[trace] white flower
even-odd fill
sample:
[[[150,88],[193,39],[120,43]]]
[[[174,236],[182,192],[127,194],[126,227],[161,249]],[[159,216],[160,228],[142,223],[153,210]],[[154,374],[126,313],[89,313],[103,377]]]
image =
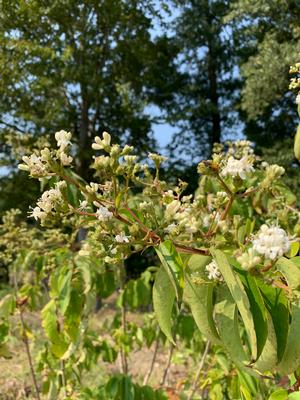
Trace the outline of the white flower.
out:
[[[125,162],[129,164],[133,164],[136,161],[137,157],[138,156],[132,155],[125,155],[124,158]]]
[[[30,212],[29,217],[33,217],[36,220],[40,219],[41,221],[46,218],[47,214],[44,210],[43,212],[40,207],[36,206],[36,207],[32,209],[31,214]]]
[[[98,136],[95,137],[95,143],[92,144],[92,148],[95,150],[101,150],[105,148],[106,147],[110,146],[111,141],[111,137],[109,133],[107,132],[103,132],[102,137],[103,135],[103,139],[101,140],[102,139]]]
[[[106,207],[102,206],[100,206],[96,212],[96,215],[99,221],[107,221],[113,217],[113,213],[109,211]]]
[[[79,204],[78,210],[82,211],[87,208],[88,205],[88,201],[85,200],[81,200]]]
[[[264,255],[268,259],[273,260],[280,257],[284,254],[289,251],[290,247],[290,242],[288,237],[285,231],[279,227],[273,226],[269,227],[266,225],[262,225],[259,232],[256,237],[253,241],[253,248],[260,254]]]
[[[97,183],[91,182],[90,185],[86,185],[86,187],[85,187],[88,192],[91,193],[96,193],[99,189],[99,185]]]
[[[72,135],[71,134],[70,132],[67,132],[63,130],[62,130],[55,133],[55,138],[57,142],[57,146],[63,151],[69,144],[71,144],[70,140]]]
[[[252,165],[252,162],[250,162],[247,156],[244,156],[240,159],[235,159],[234,157],[230,156],[228,160],[226,165],[221,172],[222,177],[223,176],[230,176],[235,177],[239,176],[242,180],[246,179],[246,177],[247,173],[254,172],[254,169]]]
[[[18,167],[21,170],[29,171],[32,176],[44,176],[47,172],[46,166],[42,161],[41,157],[39,157],[35,154],[30,155],[32,156],[23,156],[22,159],[23,160],[25,164],[19,164]]]
[[[300,91],[297,95],[295,100],[296,104],[300,104]]]
[[[115,239],[117,243],[129,243],[130,236],[126,236],[122,231],[121,233],[115,236]]]
[[[167,233],[171,234],[175,234],[178,233],[178,228],[177,230],[178,226],[174,223],[173,223],[169,225],[164,229]]]
[[[49,213],[56,208],[54,207],[63,200],[62,195],[59,189],[59,184],[60,183],[56,184],[56,188],[52,189],[49,190],[44,192],[41,197],[37,203],[37,206],[48,214]]]
[[[253,248],[250,248],[247,252],[242,254],[241,256],[237,257],[238,262],[239,262],[244,270],[248,270],[253,268],[258,265],[261,261],[261,258],[258,256]]]
[[[223,280],[223,278],[220,271],[219,270],[217,263],[213,260],[213,261],[208,264],[207,264],[205,268],[208,273],[208,279],[212,280],[216,280],[222,282]]]
[[[67,155],[66,153],[62,152],[60,154],[60,159],[63,166],[69,166],[73,160],[73,158],[72,157]]]
[[[178,200],[174,200],[169,204],[167,205],[165,213],[166,218],[168,219],[174,216],[178,211],[181,205],[180,201]]]
[[[211,220],[211,216],[209,215],[205,215],[202,220],[202,223],[203,227],[208,228],[210,226]]]

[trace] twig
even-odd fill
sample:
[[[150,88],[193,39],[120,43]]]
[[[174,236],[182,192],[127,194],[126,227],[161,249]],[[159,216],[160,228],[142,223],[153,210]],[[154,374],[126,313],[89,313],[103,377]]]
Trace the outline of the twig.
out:
[[[122,330],[125,337],[127,330],[126,309],[126,305],[124,302],[124,296],[122,300],[121,313],[121,322]],[[126,353],[124,350],[122,345],[121,344],[120,353],[121,355],[122,373],[126,375],[128,372],[128,363]],[[119,272],[120,288],[122,295],[124,292],[125,280],[124,267],[124,263],[121,263],[119,267]]]
[[[233,193],[224,181],[220,176],[218,173],[216,176],[219,181],[223,187],[226,193],[231,197],[233,196]]]
[[[157,337],[155,342],[155,346],[152,359],[151,362],[150,367],[144,379],[143,384],[145,386],[147,385],[153,371],[153,370],[157,355],[159,346],[159,337]]]
[[[229,200],[223,213],[221,217],[221,221],[224,221],[226,219],[228,212],[229,212],[233,202],[234,198],[233,194],[232,196],[230,196]]]
[[[171,364],[172,357],[173,353],[175,347],[173,343],[170,343],[170,347],[169,349],[167,365],[164,371],[164,373],[161,381],[160,384],[163,387],[165,385],[169,371]]]
[[[193,397],[195,393],[198,388],[199,384],[199,379],[204,366],[204,364],[210,348],[210,341],[207,341],[202,357],[200,361],[200,362],[196,376],[192,386],[192,390],[187,400],[192,400]]]
[[[24,319],[22,306],[24,305],[27,300],[22,300],[18,302],[18,299],[16,300],[19,312],[20,319],[22,327],[22,340],[25,346],[25,348],[29,365],[33,383],[35,388],[37,400],[41,400],[39,392],[39,390],[35,373],[32,360],[29,343],[28,337],[26,331],[26,325]],[[13,275],[15,290],[16,297],[17,299],[18,291],[18,286],[16,274],[16,267],[14,267],[14,275]]]
[[[61,360],[61,364],[62,376],[62,383],[64,391],[64,395],[66,399],[67,397],[66,380],[65,373],[65,365],[64,360]]]

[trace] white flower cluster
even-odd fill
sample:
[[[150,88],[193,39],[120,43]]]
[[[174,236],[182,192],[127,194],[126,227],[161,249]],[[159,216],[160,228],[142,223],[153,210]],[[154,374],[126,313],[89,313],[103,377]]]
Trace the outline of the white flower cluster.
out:
[[[256,251],[252,248],[251,248],[246,252],[241,255],[242,256],[237,257],[237,261],[241,264],[242,268],[247,271],[255,267],[261,262],[261,258],[257,255]]]
[[[254,172],[254,167],[253,169],[252,163],[247,156],[245,156],[240,159],[235,159],[234,157],[230,156],[228,159],[226,166],[222,169],[221,174],[223,176],[230,176],[235,177],[239,176],[242,180],[246,179],[246,175],[251,172]]]
[[[53,159],[58,159],[63,166],[69,166],[73,160],[73,158],[65,153],[66,147],[72,143],[70,141],[71,137],[71,133],[62,130],[55,133],[55,138],[57,142],[59,148],[54,155],[47,147],[40,151],[40,155],[34,154],[27,156],[22,157],[24,164],[19,164],[18,167],[20,170],[29,171],[31,176],[36,177],[42,177],[50,175],[49,170],[49,162]]]
[[[208,279],[222,282],[223,281],[223,277],[218,267],[217,263],[213,260],[213,261],[208,264],[207,264],[205,268],[208,274]]]
[[[117,243],[129,243],[130,236],[126,236],[123,231],[122,233],[121,231],[121,233],[115,236],[115,239]]]
[[[72,135],[71,134],[70,132],[67,132],[63,130],[62,130],[55,133],[55,138],[57,142],[57,146],[59,147],[61,151],[64,151],[69,144],[71,144],[70,140]]]
[[[261,227],[259,232],[254,240],[252,241],[254,250],[256,250],[259,254],[264,255],[266,259],[274,260],[289,251],[290,247],[290,242],[288,237],[285,231],[281,228],[274,226],[269,227],[265,224],[261,226]]]
[[[55,187],[49,190],[44,192],[41,197],[37,202],[37,206],[33,209],[29,215],[29,217],[33,217],[36,220],[41,219],[39,220],[44,221],[51,212],[54,212],[57,206],[63,203],[63,199],[61,191],[67,184],[63,181],[56,183]]]
[[[71,136],[72,136],[70,132],[67,132],[63,130],[62,130],[55,133],[55,138],[57,142],[57,145],[59,148],[57,152],[57,156],[60,160],[62,165],[65,166],[69,166],[73,160],[73,158],[65,153],[65,148],[66,150],[67,146],[71,144],[71,140],[70,142]]]
[[[102,222],[105,222],[109,220],[113,217],[113,213],[109,211],[106,207],[102,206],[99,203],[98,207],[99,207],[96,212],[97,219]]]
[[[45,163],[44,165],[42,158],[36,155],[37,154],[33,154],[30,156],[23,156],[22,159],[23,160],[25,164],[19,164],[18,167],[20,170],[29,171],[32,176],[36,176],[41,177],[47,175],[47,167]]]
[[[103,132],[102,137],[103,135],[103,139],[102,139],[98,136],[95,137],[95,143],[92,144],[92,148],[95,150],[101,150],[110,146],[111,142],[111,137],[109,133],[107,132]]]

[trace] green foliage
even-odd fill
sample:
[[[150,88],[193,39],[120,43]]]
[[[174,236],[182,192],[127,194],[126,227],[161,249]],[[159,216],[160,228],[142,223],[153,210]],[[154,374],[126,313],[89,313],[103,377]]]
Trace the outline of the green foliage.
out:
[[[71,171],[70,144],[71,134],[62,130],[56,134],[57,149],[44,149],[28,158],[19,166],[35,178],[50,178],[50,189],[45,190],[30,214],[43,225],[43,235],[38,239],[39,228],[32,228],[29,238],[24,224],[21,230],[11,224],[14,214],[8,216],[3,225],[4,237],[3,244],[10,278],[14,288],[1,300],[0,314],[2,319],[4,356],[11,315],[20,316],[22,337],[29,355],[30,333],[24,320],[24,313],[29,310],[40,313],[44,338],[38,358],[38,371],[44,375],[43,392],[51,399],[83,395],[135,399],[164,395],[132,382],[128,375],[128,356],[134,351],[155,346],[150,375],[160,346],[169,343],[169,364],[176,346],[182,344],[196,364],[199,350],[204,351],[202,367],[216,357],[217,367],[203,372],[203,387],[212,398],[221,399],[224,395],[247,399],[267,397],[274,386],[261,384],[260,379],[274,380],[280,375],[296,373],[300,363],[300,351],[298,338],[300,273],[299,268],[299,241],[295,234],[295,225],[299,223],[300,214],[295,204],[295,195],[282,183],[283,167],[263,163],[255,154],[247,141],[236,142],[227,148],[219,145],[211,160],[200,162],[197,170],[202,174],[196,196],[184,196],[186,184],[180,181],[175,187],[158,178],[164,157],[151,153],[148,160],[156,165],[154,169],[138,161],[131,147],[112,144],[110,135],[104,131],[102,138],[96,137],[92,149],[105,153],[94,157],[92,166],[97,182],[86,183]],[[111,378],[107,384],[97,383],[87,390],[82,382],[84,373],[89,372],[99,359],[110,363],[120,360],[122,375]],[[100,336],[89,326],[90,315],[99,298],[110,297],[118,289],[113,318],[104,322]],[[132,254],[143,252],[149,248],[156,250],[156,265],[147,269],[136,279],[127,279],[125,264]],[[126,318],[129,312],[149,308],[152,293],[154,316],[146,317],[140,325]],[[11,240],[16,241],[18,233],[22,239],[15,257]],[[57,224],[70,231],[69,240],[56,228]],[[290,392],[296,392],[297,384],[290,381]],[[206,340],[206,349],[212,346],[212,354],[203,349]],[[220,372],[220,367],[228,371],[228,376]],[[35,244],[27,250],[29,239]],[[186,390],[194,390],[196,383]]]

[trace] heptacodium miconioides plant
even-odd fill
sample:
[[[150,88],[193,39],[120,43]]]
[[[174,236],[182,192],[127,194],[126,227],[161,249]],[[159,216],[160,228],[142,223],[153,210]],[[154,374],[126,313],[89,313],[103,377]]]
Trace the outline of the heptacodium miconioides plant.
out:
[[[19,168],[28,171],[32,177],[48,181],[52,187],[43,193],[29,215],[45,226],[61,221],[62,217],[75,216],[80,220],[80,226],[89,229],[89,235],[81,250],[87,254],[90,240],[99,242],[98,255],[108,264],[121,264],[131,253],[142,251],[149,247],[154,247],[161,262],[161,267],[157,273],[153,291],[153,304],[159,325],[169,340],[173,341],[172,320],[180,310],[182,302],[187,303],[201,332],[213,343],[222,344],[238,367],[256,376],[263,375],[269,377],[278,372],[285,375],[296,371],[300,364],[300,343],[297,339],[300,316],[300,259],[297,255],[299,250],[300,214],[294,205],[295,197],[281,181],[284,169],[277,165],[270,165],[256,157],[250,143],[246,141],[216,145],[212,159],[200,163],[197,170],[201,175],[199,187],[194,196],[184,194],[187,184],[180,181],[177,186],[171,187],[160,178],[160,168],[165,158],[157,154],[149,154],[149,161],[139,163],[132,147],[112,144],[110,135],[105,131],[102,138],[96,137],[92,146],[96,153],[91,166],[95,171],[95,182],[86,183],[72,171],[71,132],[60,131],[55,134],[58,149],[46,149],[24,158]]]

